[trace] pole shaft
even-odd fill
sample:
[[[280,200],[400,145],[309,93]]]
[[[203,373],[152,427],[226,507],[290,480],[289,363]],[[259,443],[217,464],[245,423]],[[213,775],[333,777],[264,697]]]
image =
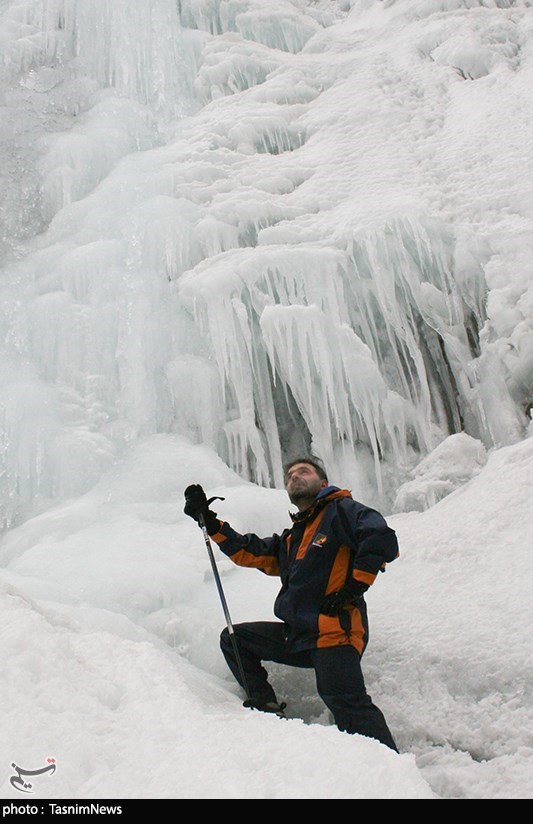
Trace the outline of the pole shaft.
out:
[[[224,613],[228,630],[238,667],[242,685],[248,699],[252,700],[244,670],[229,610],[222,585],[215,558],[213,552],[209,535],[206,528],[205,521],[202,514],[199,515],[199,524],[202,530],[215,581]]]

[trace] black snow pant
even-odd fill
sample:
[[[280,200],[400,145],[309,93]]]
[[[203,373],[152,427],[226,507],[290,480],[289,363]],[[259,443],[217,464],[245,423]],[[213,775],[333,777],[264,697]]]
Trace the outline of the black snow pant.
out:
[[[260,662],[269,661],[304,668],[314,668],[318,693],[332,713],[339,730],[352,734],[357,733],[377,740],[394,750],[398,750],[382,713],[373,703],[366,691],[360,663],[360,655],[354,647],[347,645],[311,649],[302,651],[290,651],[285,640],[284,624],[272,622],[254,622],[234,625],[234,633],[251,699],[258,705],[278,700],[268,680],[268,674]],[[221,633],[221,648],[228,665],[238,683],[243,686],[239,668],[228,628]]]

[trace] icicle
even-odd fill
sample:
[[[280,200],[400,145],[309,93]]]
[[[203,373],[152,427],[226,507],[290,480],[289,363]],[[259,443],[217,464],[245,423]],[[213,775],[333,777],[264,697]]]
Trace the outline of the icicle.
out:
[[[493,246],[470,229],[486,188],[474,190],[473,199],[452,224],[443,209],[428,209],[428,190],[439,203],[438,179],[427,185],[424,168],[444,146],[437,114],[443,88],[434,77],[445,78],[450,56],[460,56],[443,16],[422,29],[407,14],[402,18],[409,33],[393,71],[383,58],[388,27],[361,30],[357,14],[329,33],[326,11],[302,0],[115,0],[19,0],[3,5],[0,32],[4,57],[0,73],[7,113],[0,134],[8,165],[0,171],[6,192],[7,227],[0,240],[9,257],[2,274],[1,333],[6,363],[15,365],[2,375],[9,390],[5,418],[9,437],[2,442],[6,486],[12,520],[32,498],[52,496],[69,483],[81,492],[124,444],[146,433],[175,432],[213,447],[238,473],[261,484],[282,484],[282,461],[296,450],[314,449],[329,465],[358,480],[365,475],[376,499],[392,502],[400,477],[451,433],[464,429],[488,446],[521,436],[530,406],[529,225],[501,212],[517,234]],[[516,23],[506,16],[504,28],[478,26],[494,52],[485,66],[510,70],[516,57]],[[451,148],[438,173],[460,167],[460,153],[449,130]],[[481,218],[487,236],[495,214],[504,201],[494,197]],[[407,3],[382,10],[387,21],[406,11]],[[528,159],[528,139],[514,136],[520,158]],[[453,182],[477,181],[464,167]],[[483,93],[500,87],[493,70]],[[35,413],[21,412],[24,397],[36,406]],[[516,189],[515,203],[527,203],[527,192]],[[460,26],[472,27],[472,16],[461,15]],[[454,205],[443,185],[441,199]],[[432,4],[416,0],[419,11]]]

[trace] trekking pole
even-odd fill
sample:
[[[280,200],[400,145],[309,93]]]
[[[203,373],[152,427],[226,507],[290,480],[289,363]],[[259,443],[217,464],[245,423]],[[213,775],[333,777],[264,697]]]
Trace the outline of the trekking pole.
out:
[[[212,548],[210,539],[207,530],[203,514],[200,513],[198,519],[199,524],[202,530],[213,573],[226,620],[227,627],[240,674],[242,684],[248,700],[252,701],[245,674],[233,627],[227,603]]]

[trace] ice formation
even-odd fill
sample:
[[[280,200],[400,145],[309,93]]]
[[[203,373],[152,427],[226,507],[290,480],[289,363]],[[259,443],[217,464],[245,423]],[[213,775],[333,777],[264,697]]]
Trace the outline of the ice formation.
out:
[[[281,484],[283,459],[311,449],[344,486],[365,480],[375,504],[389,506],[409,470],[448,436],[463,432],[489,449],[525,436],[532,399],[533,349],[531,281],[533,24],[529,0],[322,0],[83,0],[7,0],[0,11],[0,83],[3,215],[1,398],[2,523],[8,526],[58,500],[87,491],[127,445],[144,435],[173,432],[213,448],[240,476],[266,486]]]
[[[446,438],[428,455],[419,462],[412,472],[413,477],[399,487],[394,503],[394,509],[399,512],[423,511],[429,508],[456,489],[462,486],[478,474],[487,461],[487,452],[482,442],[471,437],[465,433],[457,433]]]

